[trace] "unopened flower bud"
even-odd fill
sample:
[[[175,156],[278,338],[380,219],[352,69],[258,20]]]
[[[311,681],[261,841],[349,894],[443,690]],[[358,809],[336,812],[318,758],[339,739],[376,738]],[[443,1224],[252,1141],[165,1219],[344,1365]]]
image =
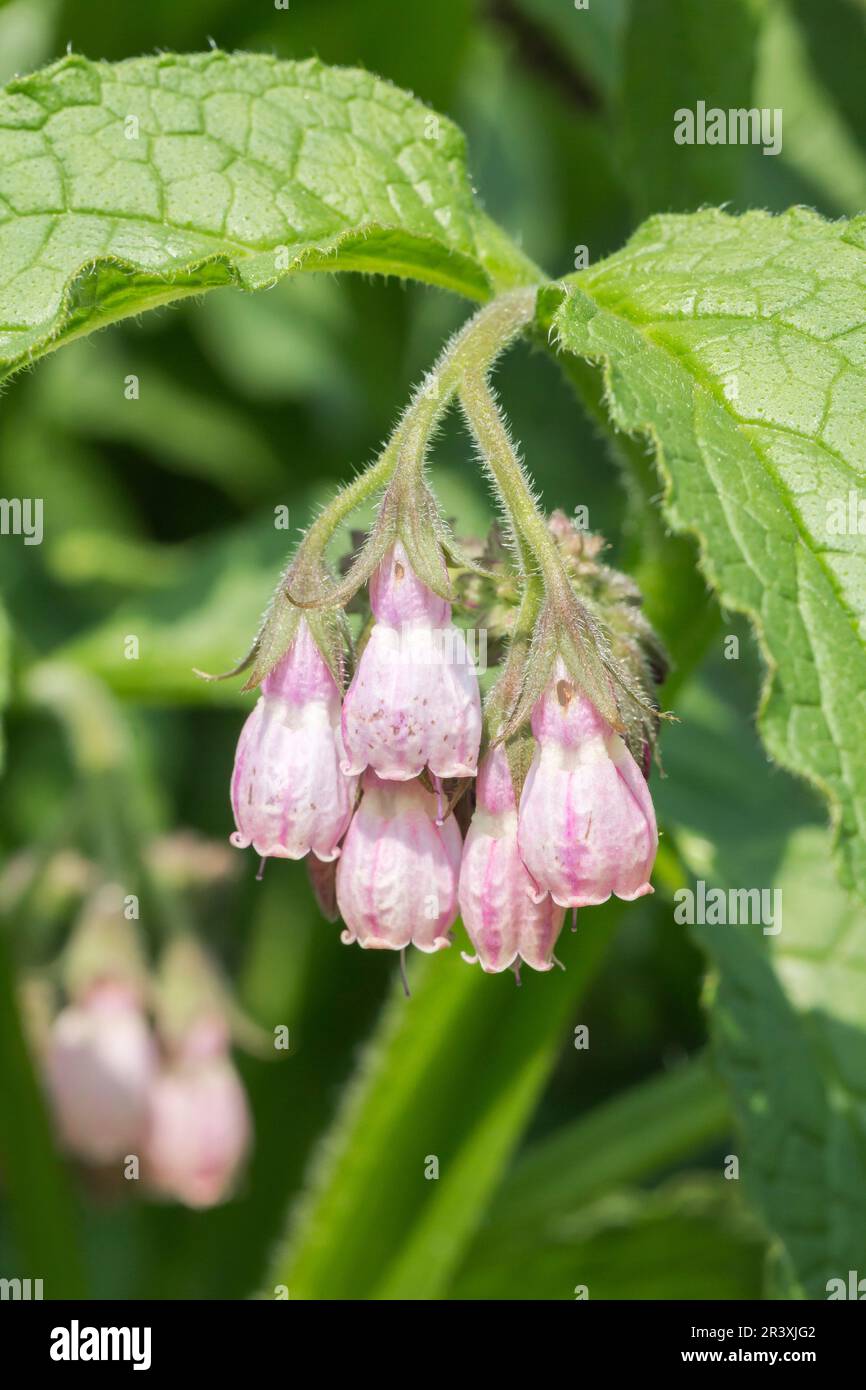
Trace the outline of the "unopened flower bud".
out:
[[[363,775],[363,798],[348,830],[337,870],[337,903],[347,928],[342,937],[347,944],[356,941],[364,948],[402,949],[411,943],[424,952],[431,953],[449,945],[448,931],[457,913],[457,886],[462,843],[460,830],[452,813],[437,824],[437,798],[418,781],[388,783],[369,770]]]
[[[521,856],[542,895],[549,892],[558,905],[577,907],[602,903],[612,894],[629,901],[653,891],[649,882],[658,842],[656,819],[647,783],[626,745],[572,682],[561,659],[557,661],[553,678],[532,713],[532,731],[538,743],[520,800],[518,837]]]
[[[564,909],[556,905],[547,893],[537,902],[533,896],[534,885],[518,851],[518,814],[511,773],[505,748],[500,744],[489,751],[482,760],[477,781],[477,804],[464,845],[459,884],[459,902],[462,919],[484,971],[492,974],[509,968],[520,958],[537,971],[552,969],[552,952],[563,923]]]
[[[344,772],[356,774],[369,767],[386,780],[410,780],[427,768],[439,778],[471,777],[476,772],[481,733],[481,711],[477,677],[462,633],[451,622],[451,606],[420,581],[411,568],[401,541],[396,543],[387,553],[370,581],[370,599],[375,622],[343,705]]]
[[[217,1205],[229,1197],[251,1142],[251,1123],[245,1090],[230,1057],[227,1031],[221,1019],[203,1019],[193,1026],[178,1048],[175,1058],[164,1067],[151,1088],[143,1171],[151,1188],[192,1208],[203,1209]]]
[[[136,990],[121,982],[106,980],[91,986],[79,1000],[63,1009],[53,1022],[45,1057],[46,1082],[62,1142],[72,1152],[92,1164],[108,1164],[136,1151],[144,1133],[149,1089],[156,1071],[157,1051]]]
[[[357,783],[341,771],[340,698],[338,687],[304,620],[286,654],[262,683],[262,695],[245,723],[238,745],[231,790],[232,803],[237,829],[230,839],[239,849],[252,845],[260,856],[299,859],[311,852],[323,860],[334,859],[352,813]]]

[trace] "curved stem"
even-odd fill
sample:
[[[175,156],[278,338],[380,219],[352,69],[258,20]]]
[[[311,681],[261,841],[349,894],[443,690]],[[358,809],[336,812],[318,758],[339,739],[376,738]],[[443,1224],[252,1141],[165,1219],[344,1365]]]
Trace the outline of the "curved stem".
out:
[[[245,688],[257,686],[285,652],[295,633],[299,609],[322,611],[341,607],[371,574],[406,512],[411,513],[422,488],[428,443],[439,420],[466,379],[486,374],[497,356],[534,320],[538,286],[509,291],[484,306],[452,337],[418,388],[378,458],[336,495],[311,526],[283,575],[250,654],[232,674],[253,667]],[[324,563],[325,549],[338,527],[358,505],[387,484],[388,488],[377,523],[346,577],[334,582],[327,577]]]
[[[467,423],[477,443],[485,465],[493,480],[496,489],[513,523],[522,556],[528,548],[542,575],[547,588],[556,591],[567,582],[563,563],[553,538],[537,505],[526,475],[512,443],[485,373],[475,372],[466,376],[460,387],[459,398]]]
[[[130,730],[109,689],[97,677],[58,660],[36,664],[27,675],[26,694],[35,705],[53,714],[65,733],[73,766],[80,781],[85,812],[89,819],[95,856],[108,875],[146,898],[150,905],[148,918],[165,939],[188,932],[191,924],[183,901],[154,872],[145,853],[148,842],[155,837],[158,827],[151,824],[133,784],[133,755]]]
[[[532,553],[543,580],[552,636],[545,650],[551,656],[558,651],[573,679],[615,731],[626,731],[613,686],[641,710],[645,707],[610,655],[609,642],[589,608],[576,594],[555,541],[539,509],[487,379],[485,371],[466,375],[459,392],[461,406],[485,465],[508,512],[516,533]],[[529,700],[540,694],[536,681],[529,679],[511,721],[520,721],[528,715]]]
[[[320,560],[334,531],[356,507],[387,482],[398,469],[405,474],[407,484],[419,478],[423,470],[428,442],[439,420],[466,378],[488,371],[496,358],[532,320],[535,310],[537,287],[505,293],[478,310],[448,342],[435,363],[418,387],[389,440],[376,460],[337,494],[309,529],[289,569],[290,575]]]

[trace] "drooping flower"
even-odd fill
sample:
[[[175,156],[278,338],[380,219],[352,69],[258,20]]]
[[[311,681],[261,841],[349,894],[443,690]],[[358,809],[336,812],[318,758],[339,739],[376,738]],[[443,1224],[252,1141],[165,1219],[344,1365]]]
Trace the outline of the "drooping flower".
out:
[[[518,837],[521,856],[537,886],[539,896],[549,892],[557,905],[579,907],[602,903],[612,895],[631,901],[652,891],[649,880],[658,844],[656,821],[648,785],[626,745],[571,680],[560,658],[548,687],[532,713],[532,730],[538,744],[520,799]]]
[[[221,1018],[200,1018],[177,1047],[174,1058],[165,1065],[151,1088],[143,1167],[144,1178],[153,1190],[197,1210],[212,1207],[228,1199],[251,1143],[251,1122],[245,1091],[230,1056],[227,1027]]]
[[[495,974],[510,967],[520,958],[537,971],[552,969],[552,952],[563,923],[564,912],[546,892],[539,902],[533,895],[534,885],[518,851],[518,814],[512,778],[504,745],[491,748],[482,760],[478,774],[476,807],[464,844],[459,883],[459,902],[462,919],[484,971]]]
[[[239,849],[252,845],[260,856],[299,859],[311,852],[323,861],[337,858],[339,843],[351,819],[357,782],[341,770],[340,697],[338,687],[303,619],[287,652],[262,684],[262,695],[246,721],[238,743],[230,795],[237,829],[230,839]]]
[[[462,633],[451,622],[451,606],[423,583],[411,569],[404,546],[399,540],[386,554],[370,581],[370,600],[375,622],[343,704],[344,773],[357,774],[369,767],[386,780],[412,780],[426,767],[439,778],[475,776],[481,733],[481,710],[477,677]]]
[[[46,1082],[62,1142],[73,1153],[92,1164],[107,1164],[136,1152],[143,1136],[149,1091],[156,1071],[157,1050],[136,989],[124,981],[107,979],[91,985],[78,1000],[65,1007],[53,1022],[45,1055]]]
[[[448,931],[457,914],[457,888],[462,842],[460,830],[452,813],[437,825],[437,798],[418,781],[388,782],[369,770],[364,774],[362,799],[349,828],[337,868],[337,902],[346,926],[342,939],[348,944],[356,941],[364,948],[402,949],[411,943],[428,954],[450,945]]]

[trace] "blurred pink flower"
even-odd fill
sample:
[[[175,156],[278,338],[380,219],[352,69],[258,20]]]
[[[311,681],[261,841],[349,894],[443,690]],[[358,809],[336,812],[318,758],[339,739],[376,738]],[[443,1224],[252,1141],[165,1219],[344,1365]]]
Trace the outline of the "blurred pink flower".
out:
[[[251,1142],[251,1121],[245,1091],[230,1056],[227,1029],[221,1019],[204,1019],[192,1027],[177,1050],[177,1056],[161,1070],[151,1089],[143,1171],[150,1188],[191,1208],[202,1209],[214,1206],[229,1198]]]
[[[137,1151],[144,1132],[149,1088],[156,1072],[157,1050],[136,989],[124,983],[105,981],[90,985],[79,1001],[64,1007],[52,1024],[45,1057],[46,1082],[61,1138],[66,1148],[91,1164],[109,1164]]]

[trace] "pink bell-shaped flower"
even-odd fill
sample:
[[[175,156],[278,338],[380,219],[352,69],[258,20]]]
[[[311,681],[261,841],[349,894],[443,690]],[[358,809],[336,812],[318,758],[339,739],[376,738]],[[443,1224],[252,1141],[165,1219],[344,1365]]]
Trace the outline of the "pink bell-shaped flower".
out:
[[[538,971],[552,969],[552,952],[563,923],[564,911],[545,893],[539,902],[533,895],[535,887],[518,851],[518,814],[506,749],[500,745],[491,749],[482,760],[477,781],[477,804],[464,844],[459,883],[459,902],[462,919],[484,971],[495,974],[511,967],[519,958]]]
[[[426,767],[439,778],[475,776],[481,733],[481,709],[477,676],[462,633],[451,622],[451,605],[431,591],[411,570],[403,544],[398,541],[387,553],[370,581],[371,608],[376,619],[343,705],[344,773],[357,774],[370,766],[383,780],[412,780]]]
[[[230,795],[237,828],[230,841],[240,849],[252,845],[259,856],[300,859],[310,852],[325,862],[339,856],[338,846],[351,817],[356,791],[356,780],[343,774],[339,690],[304,620],[287,652],[263,682],[261,697],[246,721],[238,743]]]
[[[62,1142],[72,1152],[89,1163],[103,1165],[123,1159],[128,1153],[136,1153],[144,1132],[149,1090],[157,1067],[157,1048],[141,1005],[139,991],[125,982],[108,979],[90,984],[77,1002],[68,1005],[55,1018],[49,1035],[44,1062],[48,1090]]]
[[[245,1091],[230,1056],[227,1030],[221,1018],[203,1018],[193,1025],[179,1046],[175,1059],[164,1067],[151,1089],[143,1171],[150,1188],[191,1208],[204,1209],[220,1204],[231,1194],[239,1169],[247,1154],[251,1139],[251,1123]]]
[[[337,902],[346,926],[342,939],[348,944],[356,941],[364,948],[402,949],[410,943],[429,954],[451,944],[447,933],[457,914],[457,886],[462,844],[460,830],[452,813],[437,825],[437,798],[417,782],[385,782],[369,769],[362,778],[363,796],[348,831],[337,868]]]
[[[557,905],[577,907],[600,904],[613,895],[630,901],[653,891],[649,882],[659,837],[652,801],[646,782],[628,748],[569,677],[563,662],[558,658],[552,680],[532,713],[532,731],[538,743],[520,800],[518,838],[520,852],[541,896],[549,892]]]

